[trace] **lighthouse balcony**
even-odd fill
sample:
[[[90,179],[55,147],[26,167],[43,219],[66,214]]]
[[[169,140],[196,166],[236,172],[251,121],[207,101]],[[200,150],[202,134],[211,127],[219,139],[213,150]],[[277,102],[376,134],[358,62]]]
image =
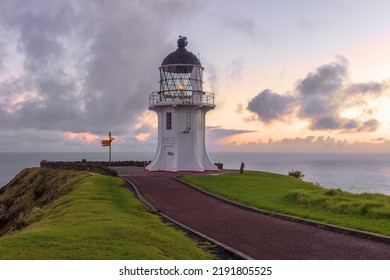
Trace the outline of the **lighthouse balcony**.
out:
[[[164,91],[152,92],[149,96],[149,107],[168,105],[198,105],[215,107],[214,100],[214,93],[199,91],[191,91],[170,90]]]

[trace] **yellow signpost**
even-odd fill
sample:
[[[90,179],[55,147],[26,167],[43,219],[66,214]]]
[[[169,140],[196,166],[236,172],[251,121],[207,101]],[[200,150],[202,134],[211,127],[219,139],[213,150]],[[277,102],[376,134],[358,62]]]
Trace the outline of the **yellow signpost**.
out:
[[[111,144],[110,140],[102,140],[101,142],[102,146],[110,146]]]
[[[108,135],[109,137],[109,139],[107,139],[101,140],[101,145],[104,147],[109,147],[109,166],[111,166],[111,144],[113,140],[114,142],[115,138],[111,136],[111,130]]]

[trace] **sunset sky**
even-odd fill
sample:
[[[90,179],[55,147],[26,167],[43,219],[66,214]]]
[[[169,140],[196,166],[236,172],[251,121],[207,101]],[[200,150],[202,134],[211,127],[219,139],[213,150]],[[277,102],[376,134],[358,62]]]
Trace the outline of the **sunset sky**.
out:
[[[277,151],[306,152],[390,152],[390,2],[385,0],[313,1],[244,0],[174,1],[109,1],[1,0],[0,5],[0,152],[16,151],[103,151],[100,142],[111,130],[118,140],[114,143],[116,151],[154,151],[157,145],[157,121],[155,113],[148,111],[148,95],[158,89],[158,68],[166,55],[175,50],[178,35],[186,36],[189,42],[187,49],[200,57],[204,70],[205,90],[215,92],[217,108],[207,114],[207,144],[209,151],[222,151],[273,152]]]

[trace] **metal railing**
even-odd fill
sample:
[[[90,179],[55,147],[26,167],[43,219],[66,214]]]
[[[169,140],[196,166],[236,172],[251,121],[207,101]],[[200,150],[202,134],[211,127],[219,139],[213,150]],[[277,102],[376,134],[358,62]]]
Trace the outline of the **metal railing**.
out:
[[[214,93],[199,91],[193,91],[187,90],[183,91],[177,90],[170,90],[164,91],[152,92],[149,96],[149,106],[160,105],[168,105],[172,104],[179,105],[209,105],[214,106]]]

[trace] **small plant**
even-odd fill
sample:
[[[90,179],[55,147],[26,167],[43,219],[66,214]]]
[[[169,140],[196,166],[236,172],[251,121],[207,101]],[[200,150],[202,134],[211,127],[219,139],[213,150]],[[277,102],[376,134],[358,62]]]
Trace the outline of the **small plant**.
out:
[[[339,195],[341,194],[341,190],[339,189],[329,189],[327,190],[326,190],[324,194],[328,196],[334,196]]]
[[[288,172],[288,176],[292,176],[298,179],[303,180],[304,176],[305,176],[302,171],[296,170],[292,169],[294,170]]]

